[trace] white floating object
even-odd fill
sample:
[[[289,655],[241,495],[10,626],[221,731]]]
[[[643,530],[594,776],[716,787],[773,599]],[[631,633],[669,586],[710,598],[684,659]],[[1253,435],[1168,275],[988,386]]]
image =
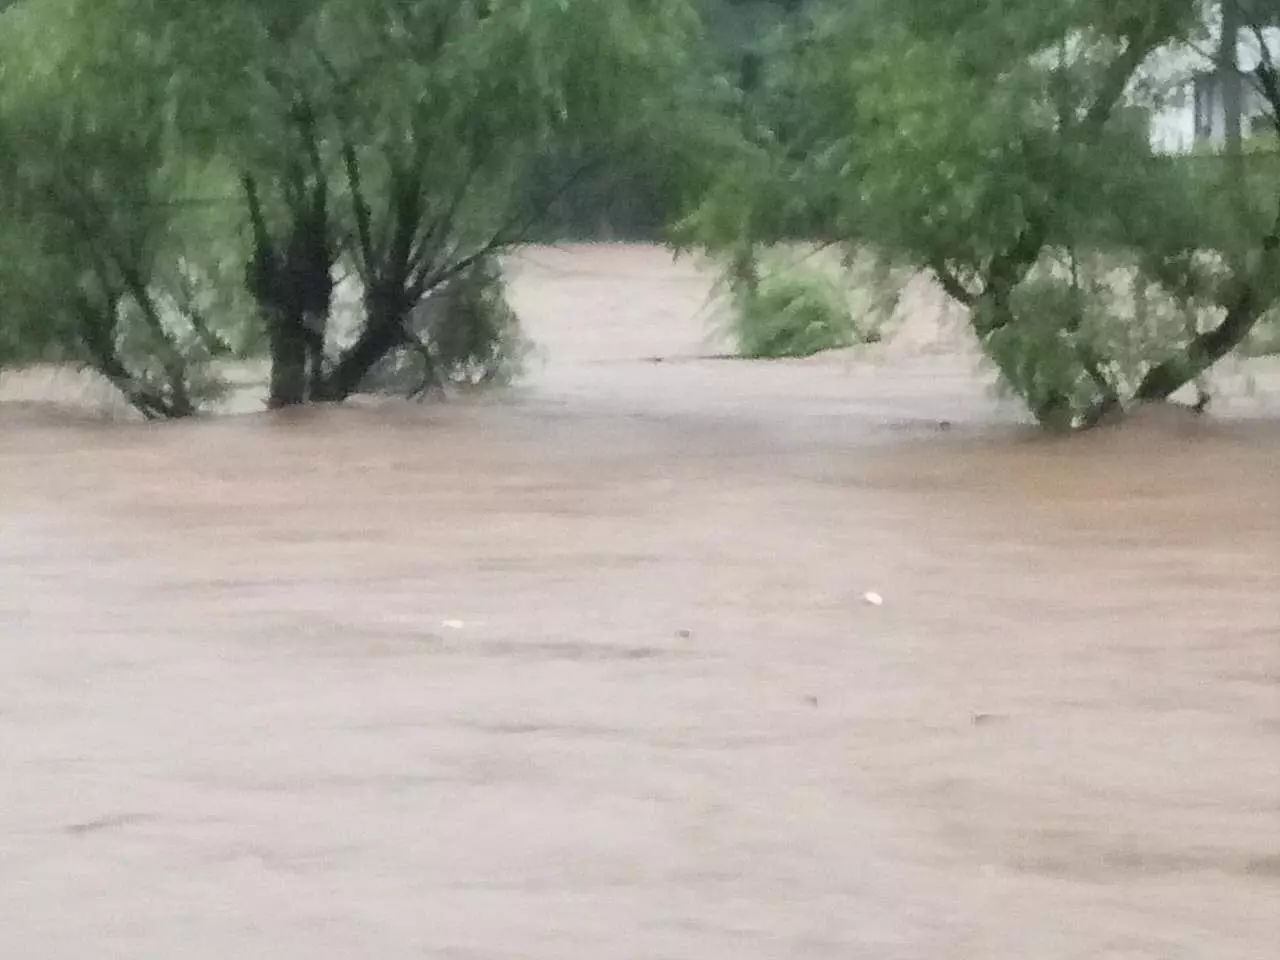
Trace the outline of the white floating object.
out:
[[[464,629],[465,625],[464,621],[453,619],[447,619],[441,622],[444,629],[458,630]]]
[[[882,606],[884,602],[883,597],[878,593],[873,591],[869,591],[863,594],[864,601],[869,604],[877,607]]]

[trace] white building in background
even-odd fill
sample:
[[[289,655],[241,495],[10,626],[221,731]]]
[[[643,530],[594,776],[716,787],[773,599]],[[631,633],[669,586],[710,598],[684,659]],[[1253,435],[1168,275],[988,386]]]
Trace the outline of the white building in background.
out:
[[[1160,107],[1153,113],[1151,129],[1152,145],[1159,153],[1184,153],[1199,144],[1223,145],[1225,138],[1225,116],[1222,77],[1207,58],[1193,51],[1166,51],[1155,58],[1143,77],[1161,90]],[[1261,48],[1257,37],[1248,32],[1242,32],[1238,50],[1238,63],[1246,75],[1243,85],[1243,133],[1246,137],[1272,129],[1271,111],[1252,74],[1261,60]],[[1263,40],[1280,65],[1280,26],[1263,30]]]

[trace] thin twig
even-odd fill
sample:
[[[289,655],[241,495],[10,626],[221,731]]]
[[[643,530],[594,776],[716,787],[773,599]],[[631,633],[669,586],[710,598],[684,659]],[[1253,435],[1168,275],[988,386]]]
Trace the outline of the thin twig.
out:
[[[452,229],[457,215],[468,194],[476,173],[476,168],[469,165],[447,207],[440,216],[436,217],[416,242],[410,261],[412,271],[415,276],[426,270],[439,251],[438,239],[447,236]]]
[[[464,272],[470,267],[501,249],[519,242],[525,238],[536,223],[545,216],[551,205],[585,176],[603,163],[602,159],[596,158],[583,163],[568,177],[528,216],[513,216],[478,249],[449,266],[429,273],[421,269],[412,279],[410,290],[415,300],[441,284]]]

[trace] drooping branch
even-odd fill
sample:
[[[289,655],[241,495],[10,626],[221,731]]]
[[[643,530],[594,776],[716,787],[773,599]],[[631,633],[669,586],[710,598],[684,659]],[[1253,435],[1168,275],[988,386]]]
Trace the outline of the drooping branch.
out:
[[[1135,393],[1135,399],[1141,402],[1162,401],[1206,371],[1242,343],[1270,304],[1259,298],[1255,286],[1247,280],[1236,280],[1232,294],[1228,300],[1226,317],[1217,327],[1195,336],[1183,351],[1148,371]]]
[[[197,304],[197,293],[194,282],[188,273],[184,263],[177,272],[176,284],[177,290],[171,297],[175,306],[190,324],[196,336],[209,352],[211,357],[226,357],[235,353],[232,345],[210,325],[205,313]]]
[[[132,265],[117,264],[126,288],[139,310],[160,354],[160,362],[168,382],[171,398],[171,406],[174,416],[188,416],[195,411],[187,390],[187,379],[188,373],[186,363],[170,331],[166,329],[154,299],[143,277]]]
[[[107,304],[101,311],[77,297],[74,307],[81,339],[93,367],[106,378],[148,419],[190,416],[195,410],[187,389],[187,365],[171,333],[164,326],[149,285],[142,272],[137,251],[126,250],[112,233],[110,220],[91,188],[64,170],[56,174],[57,188],[51,197],[77,235],[80,247]],[[124,296],[132,298],[151,334],[169,390],[168,398],[146,388],[128,368],[117,347],[118,309]]]
[[[120,355],[116,343],[116,318],[119,307],[118,298],[106,291],[106,304],[98,308],[80,295],[73,300],[73,308],[78,324],[80,339],[88,355],[89,364],[121,393],[124,398],[147,420],[167,419],[178,415],[170,401],[143,385],[128,369]]]
[[[955,273],[941,258],[934,258],[929,263],[929,268],[944,291],[953,299],[965,306],[972,307],[978,296],[966,287]]]

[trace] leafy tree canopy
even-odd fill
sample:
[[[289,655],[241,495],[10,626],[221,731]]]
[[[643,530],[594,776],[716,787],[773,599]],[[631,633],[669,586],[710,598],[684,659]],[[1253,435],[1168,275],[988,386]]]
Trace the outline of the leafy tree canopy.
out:
[[[1263,162],[1242,168],[1154,155],[1148,141],[1150,67],[1164,57],[1193,55],[1203,46],[1211,5],[1192,0],[1005,0],[998,3],[937,0],[865,0],[856,4],[824,4],[777,36],[762,90],[749,108],[748,144],[686,225],[690,237],[713,248],[740,249],[743,241],[768,243],[809,229],[854,247],[867,246],[934,273],[950,294],[970,308],[975,332],[1009,384],[1043,421],[1063,425],[1089,423],[1128,400],[1162,398],[1231,349],[1275,300],[1274,243],[1279,181]],[[1102,272],[1136,270],[1182,304],[1197,297],[1229,322],[1203,331],[1185,323],[1174,337],[1164,328],[1123,364],[1117,359],[1135,331],[1119,311],[1086,309],[1088,290],[1079,273],[1089,254]]]
[[[707,107],[714,98],[694,58],[700,19],[684,0],[223,0],[195,5],[146,0],[26,0],[3,14],[0,124],[10,145],[5,172],[12,237],[35,232],[31,256],[8,271],[4,284],[30,291],[25,317],[66,316],[66,321],[10,324],[5,337],[19,354],[59,348],[105,370],[158,414],[188,412],[190,379],[208,344],[231,350],[266,341],[273,361],[273,400],[342,399],[384,355],[406,344],[409,316],[420,302],[484,259],[525,238],[556,193],[582,173],[619,160],[651,164],[667,192],[692,189],[728,141]],[[364,317],[352,340],[341,342],[329,325],[335,279],[349,272],[359,280]],[[231,263],[237,260],[253,310],[228,291]],[[547,157],[559,157],[559,176],[545,177]],[[206,315],[217,304],[218,324]]]

